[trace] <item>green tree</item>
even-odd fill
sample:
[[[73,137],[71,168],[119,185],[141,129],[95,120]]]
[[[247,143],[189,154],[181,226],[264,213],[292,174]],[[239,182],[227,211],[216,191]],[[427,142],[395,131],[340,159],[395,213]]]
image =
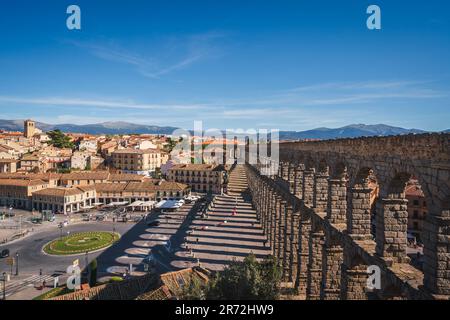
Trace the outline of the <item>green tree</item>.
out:
[[[169,153],[174,149],[177,144],[183,140],[183,138],[176,139],[170,138],[168,138],[167,143],[168,143],[165,147],[164,149]]]
[[[214,278],[210,280],[207,290],[207,299],[232,300],[273,300],[279,297],[281,277],[281,269],[275,258],[271,257],[259,263],[254,255],[250,254],[241,262],[234,261]]]
[[[71,141],[69,137],[64,134],[61,130],[57,129],[47,133],[50,139],[49,144],[58,148],[67,148],[74,149],[75,147],[74,143]]]
[[[191,278],[188,284],[183,287],[179,295],[178,296],[180,300],[205,300],[206,296],[206,286],[197,278],[199,277],[191,276]]]
[[[90,287],[94,287],[97,283],[97,259],[93,259],[89,265],[90,275],[89,279],[89,283]]]

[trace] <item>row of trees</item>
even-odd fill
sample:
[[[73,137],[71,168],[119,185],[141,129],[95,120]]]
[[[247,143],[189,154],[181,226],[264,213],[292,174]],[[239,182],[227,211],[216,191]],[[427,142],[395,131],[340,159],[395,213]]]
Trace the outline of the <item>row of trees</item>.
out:
[[[218,273],[205,285],[197,278],[193,278],[189,285],[184,287],[179,297],[183,300],[274,300],[279,298],[282,272],[277,260],[272,256],[260,262],[256,259],[255,255],[251,254],[241,262],[234,261],[227,267],[223,271]]]

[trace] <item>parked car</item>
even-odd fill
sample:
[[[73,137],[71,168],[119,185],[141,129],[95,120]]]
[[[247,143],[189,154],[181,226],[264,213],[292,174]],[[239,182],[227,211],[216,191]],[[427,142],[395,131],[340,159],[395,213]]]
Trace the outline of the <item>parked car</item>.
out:
[[[2,250],[0,254],[0,258],[6,258],[10,256],[10,251],[9,249],[6,249]]]
[[[160,225],[160,221],[156,220],[157,221],[152,221],[148,223],[148,226],[151,227],[155,227]]]

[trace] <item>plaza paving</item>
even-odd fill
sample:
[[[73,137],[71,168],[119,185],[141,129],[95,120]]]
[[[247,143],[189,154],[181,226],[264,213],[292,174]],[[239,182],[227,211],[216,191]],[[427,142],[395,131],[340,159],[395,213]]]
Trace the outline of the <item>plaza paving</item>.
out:
[[[252,252],[257,258],[262,259],[270,253],[270,249],[264,246],[265,237],[261,227],[256,218],[256,213],[246,195],[247,182],[244,169],[238,165],[230,175],[229,191],[227,195],[216,196],[214,203],[206,218],[197,215],[190,226],[190,232],[186,236],[187,249],[185,248],[176,252],[177,259],[172,262],[173,266],[180,268],[197,264],[199,260],[202,267],[212,270],[221,270],[233,260],[241,261]]]

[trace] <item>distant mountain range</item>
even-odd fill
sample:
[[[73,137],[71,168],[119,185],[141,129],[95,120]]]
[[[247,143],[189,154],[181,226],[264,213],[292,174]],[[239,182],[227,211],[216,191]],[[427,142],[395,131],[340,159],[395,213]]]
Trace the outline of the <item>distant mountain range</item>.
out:
[[[397,135],[426,133],[426,131],[415,129],[408,129],[380,124],[373,125],[357,124],[352,124],[344,127],[332,129],[328,128],[318,128],[310,130],[297,132],[295,131],[280,131],[280,138],[287,140],[310,139],[322,139],[353,138],[365,136],[367,137],[372,136],[384,136]]]
[[[36,122],[36,127],[45,132],[57,129],[59,129],[64,132],[77,133],[82,133],[95,135],[102,134],[171,134],[178,128],[166,126],[166,127],[134,124],[120,121],[118,122],[107,122],[95,124],[82,125],[68,124],[58,124],[54,125],[38,122]],[[23,131],[23,120],[0,120],[0,129],[11,131]]]
[[[320,128],[304,131],[280,131],[280,139],[285,140],[314,139],[323,139],[354,138],[364,136],[382,136],[426,133],[426,131],[415,129],[408,129],[381,124],[373,125],[357,124],[353,124],[339,128]],[[95,124],[82,125],[68,124],[58,124],[54,125],[37,122],[36,126],[44,132],[59,129],[64,132],[92,134],[94,135],[101,134],[172,134],[176,127],[165,126],[163,127],[158,126],[134,124],[126,122],[107,122]],[[23,131],[23,120],[0,120],[0,129],[10,131]],[[449,130],[443,132],[450,132],[450,128]]]

